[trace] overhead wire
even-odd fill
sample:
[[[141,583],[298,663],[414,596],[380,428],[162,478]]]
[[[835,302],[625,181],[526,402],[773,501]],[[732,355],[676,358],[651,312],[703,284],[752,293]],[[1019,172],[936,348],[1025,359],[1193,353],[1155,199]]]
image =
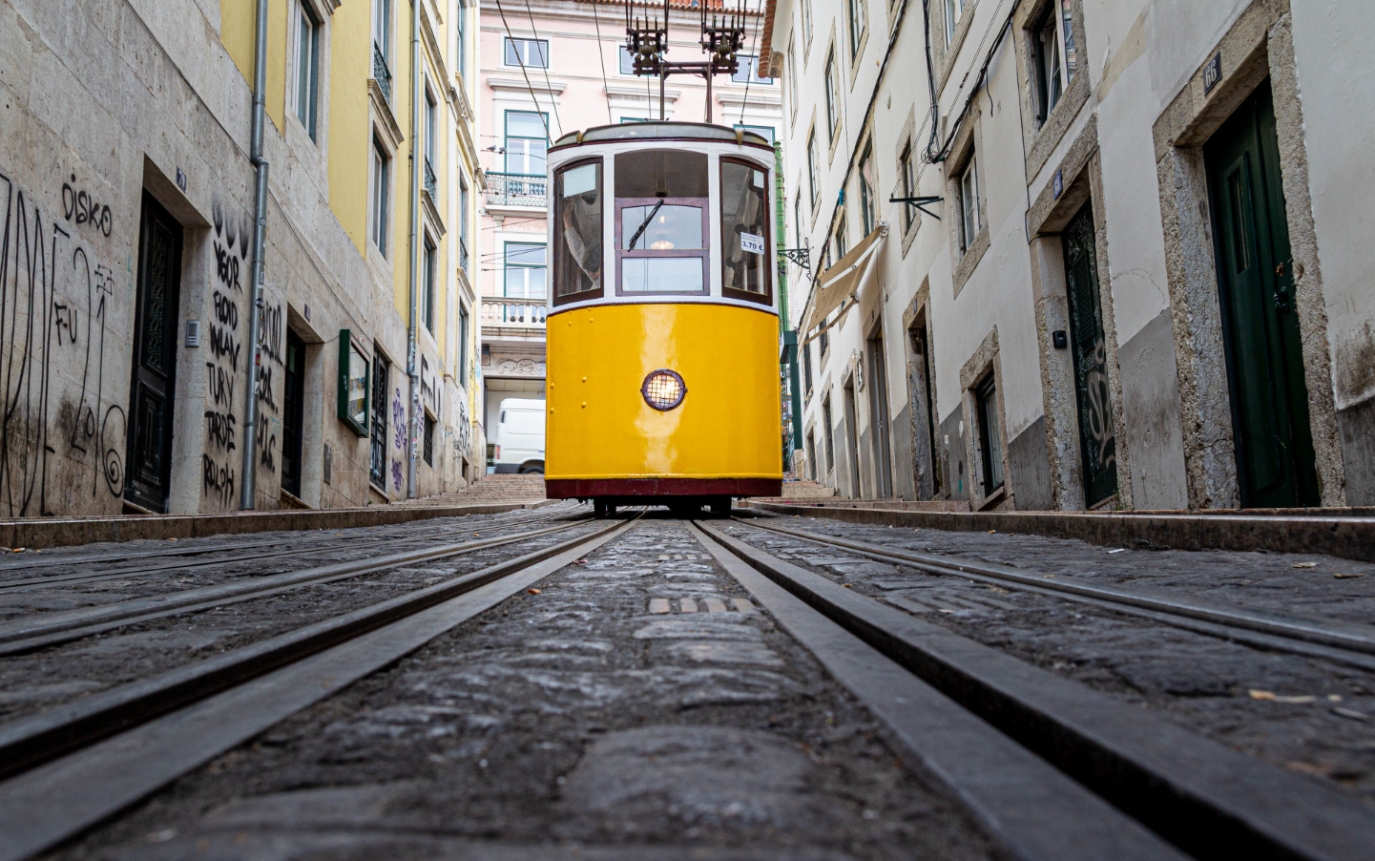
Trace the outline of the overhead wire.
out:
[[[548,74],[549,56],[546,50],[542,57],[543,61],[542,69],[552,110],[561,134],[565,131],[560,118],[554,92]],[[529,0],[525,0],[527,15],[531,25],[533,35],[537,46],[540,41],[538,31],[534,21]]]
[[[758,34],[761,21],[764,16],[764,11],[762,7],[756,17],[753,39],[756,53],[754,63],[748,70],[746,76],[746,88],[742,99],[740,115],[740,124],[744,125],[745,112],[748,101],[750,85],[759,67],[760,56],[758,56],[759,44]]]
[[[516,55],[529,94],[535,107],[535,112],[540,118],[545,131],[547,142],[552,143],[548,122],[547,118],[541,108],[533,90],[523,58],[517,49]],[[508,39],[514,44],[515,40],[508,23],[500,0],[495,0]]]
[[[598,54],[604,86],[604,92],[607,96],[606,105],[608,124],[614,124],[611,112],[609,86],[605,66],[605,60],[602,50],[603,38],[601,34],[599,22],[599,14],[597,10],[597,0],[592,0],[591,4],[596,29]]]

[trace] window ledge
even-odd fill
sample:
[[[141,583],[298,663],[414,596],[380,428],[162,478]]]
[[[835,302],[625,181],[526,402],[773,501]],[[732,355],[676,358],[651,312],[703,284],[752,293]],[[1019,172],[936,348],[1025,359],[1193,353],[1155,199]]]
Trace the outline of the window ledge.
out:
[[[985,225],[980,231],[973,242],[958,259],[952,276],[953,284],[953,294],[957,297],[977,267],[990,245],[989,229]]]

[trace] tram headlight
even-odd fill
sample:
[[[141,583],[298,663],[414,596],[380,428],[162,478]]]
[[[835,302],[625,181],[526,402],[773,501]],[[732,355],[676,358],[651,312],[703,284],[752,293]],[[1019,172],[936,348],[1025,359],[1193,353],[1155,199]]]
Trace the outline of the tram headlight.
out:
[[[680,405],[687,392],[686,386],[681,376],[674,371],[667,369],[660,369],[652,372],[645,378],[641,388],[642,395],[647,404],[656,410],[663,411],[671,410]]]

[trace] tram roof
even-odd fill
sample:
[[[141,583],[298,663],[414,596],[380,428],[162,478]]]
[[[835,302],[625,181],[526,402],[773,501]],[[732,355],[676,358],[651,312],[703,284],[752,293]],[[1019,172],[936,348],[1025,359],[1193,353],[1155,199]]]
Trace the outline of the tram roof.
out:
[[[754,132],[714,124],[664,121],[647,121],[598,126],[582,131],[565,134],[555,141],[555,147],[592,143],[631,141],[679,140],[714,141],[751,144],[772,150],[772,144],[764,137]]]

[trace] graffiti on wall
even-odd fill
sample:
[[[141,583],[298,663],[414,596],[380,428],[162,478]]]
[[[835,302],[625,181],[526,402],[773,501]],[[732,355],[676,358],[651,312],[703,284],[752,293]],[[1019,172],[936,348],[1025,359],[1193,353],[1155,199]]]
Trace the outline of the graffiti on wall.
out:
[[[71,500],[60,507],[79,507],[78,494],[122,496],[124,483],[125,412],[108,398],[106,389],[121,390],[107,370],[107,337],[110,298],[122,293],[113,268],[89,242],[111,236],[113,219],[108,206],[96,203],[89,192],[75,188],[75,174],[61,188],[62,217],[50,214],[8,175],[0,171],[0,349],[0,392],[3,396],[3,412],[0,416],[0,504],[9,516],[54,514],[48,487],[64,456],[89,472],[90,481],[64,482],[61,492]]]
[[[217,200],[212,207],[214,234],[212,244],[215,261],[209,324],[209,359],[206,363],[205,445],[202,457],[202,495],[226,507],[233,505],[235,490],[235,453],[239,445],[239,422],[234,403],[242,357],[241,306],[245,295],[240,278],[240,271],[247,261],[251,231],[245,218],[236,225]]]
[[[280,416],[273,378],[282,376],[273,372],[279,369],[284,370],[284,342],[285,334],[282,303],[264,303],[260,311],[258,348],[259,360],[255,390],[260,414],[255,436],[255,443],[259,456],[259,465],[275,474],[278,439],[275,428],[280,426]]]

